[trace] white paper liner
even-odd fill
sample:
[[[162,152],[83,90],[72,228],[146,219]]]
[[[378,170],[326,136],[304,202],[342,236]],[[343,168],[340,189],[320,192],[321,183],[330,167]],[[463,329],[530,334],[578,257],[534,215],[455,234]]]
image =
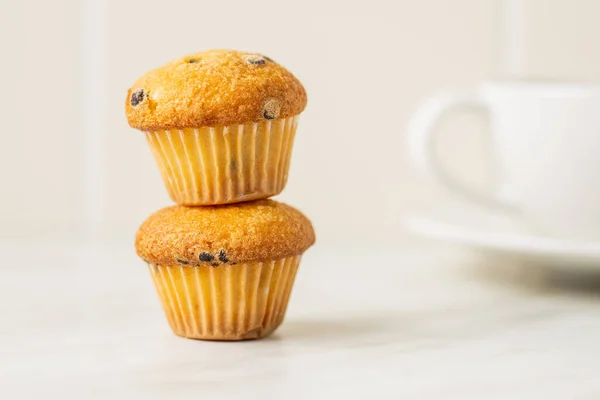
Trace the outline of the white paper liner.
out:
[[[170,196],[176,203],[184,205],[203,205],[224,204],[269,197],[280,193],[286,185],[298,116],[239,125],[146,132],[147,139],[153,153]]]
[[[164,266],[149,264],[150,271],[168,321],[175,334],[190,338],[210,340],[232,340],[255,339],[266,336],[275,330],[283,321],[301,256],[299,255],[268,262],[213,266]]]

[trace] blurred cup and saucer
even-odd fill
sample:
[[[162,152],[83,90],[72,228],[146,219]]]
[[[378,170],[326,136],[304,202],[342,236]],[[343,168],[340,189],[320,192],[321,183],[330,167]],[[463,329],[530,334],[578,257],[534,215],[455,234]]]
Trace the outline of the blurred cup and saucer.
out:
[[[412,158],[416,165],[452,191],[461,194],[470,207],[473,218],[443,219],[414,215],[407,221],[409,229],[422,236],[448,241],[483,250],[522,256],[553,264],[578,265],[600,269],[600,85],[590,84],[526,81],[489,82],[472,91],[440,93],[424,103],[409,124],[409,139]],[[476,110],[489,116],[493,146],[494,162],[501,180],[500,190],[496,193],[486,193],[466,185],[443,169],[434,151],[435,136],[443,133],[438,129],[438,122],[449,113]],[[502,220],[508,223],[495,223]]]

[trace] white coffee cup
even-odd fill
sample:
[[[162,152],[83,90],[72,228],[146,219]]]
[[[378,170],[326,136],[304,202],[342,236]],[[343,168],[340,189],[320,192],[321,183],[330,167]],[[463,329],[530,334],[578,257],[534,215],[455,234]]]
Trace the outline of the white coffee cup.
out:
[[[532,82],[491,82],[474,91],[442,93],[428,100],[418,111],[410,123],[409,132],[411,153],[417,164],[453,191],[461,193],[473,202],[504,213],[518,215],[545,234],[563,238],[600,240],[600,86],[589,84],[571,84]],[[483,112],[489,115],[494,148],[494,164],[500,168],[499,175],[502,181],[500,193],[486,193],[466,185],[442,168],[434,152],[433,144],[438,133],[437,122],[446,114],[469,109]]]

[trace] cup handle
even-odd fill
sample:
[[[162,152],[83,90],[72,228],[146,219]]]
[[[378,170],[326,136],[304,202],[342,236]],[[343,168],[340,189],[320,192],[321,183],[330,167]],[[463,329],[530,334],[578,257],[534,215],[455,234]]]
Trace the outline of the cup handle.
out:
[[[434,145],[438,129],[438,122],[447,114],[458,111],[473,111],[489,113],[489,106],[483,97],[477,92],[450,92],[439,94],[426,101],[418,110],[410,122],[408,131],[409,139],[409,148],[413,162],[421,169],[435,178],[450,190],[481,206],[492,209],[513,212],[517,210],[515,205],[498,194],[483,192],[475,188],[470,187],[448,173],[442,166],[434,151]]]

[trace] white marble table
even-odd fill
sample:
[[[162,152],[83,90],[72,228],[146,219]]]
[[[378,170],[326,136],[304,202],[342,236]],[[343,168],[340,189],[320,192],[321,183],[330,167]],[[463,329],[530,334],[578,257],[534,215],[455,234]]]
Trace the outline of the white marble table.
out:
[[[316,247],[304,257],[284,326],[268,340],[231,343],[193,341],[175,337],[168,328],[146,269],[128,246],[67,246],[57,243],[34,244],[1,243],[2,264],[0,269],[0,399],[43,398],[114,399],[405,399],[600,399],[600,276],[583,276],[466,258],[448,249],[421,243],[410,243],[395,249],[348,249]]]

